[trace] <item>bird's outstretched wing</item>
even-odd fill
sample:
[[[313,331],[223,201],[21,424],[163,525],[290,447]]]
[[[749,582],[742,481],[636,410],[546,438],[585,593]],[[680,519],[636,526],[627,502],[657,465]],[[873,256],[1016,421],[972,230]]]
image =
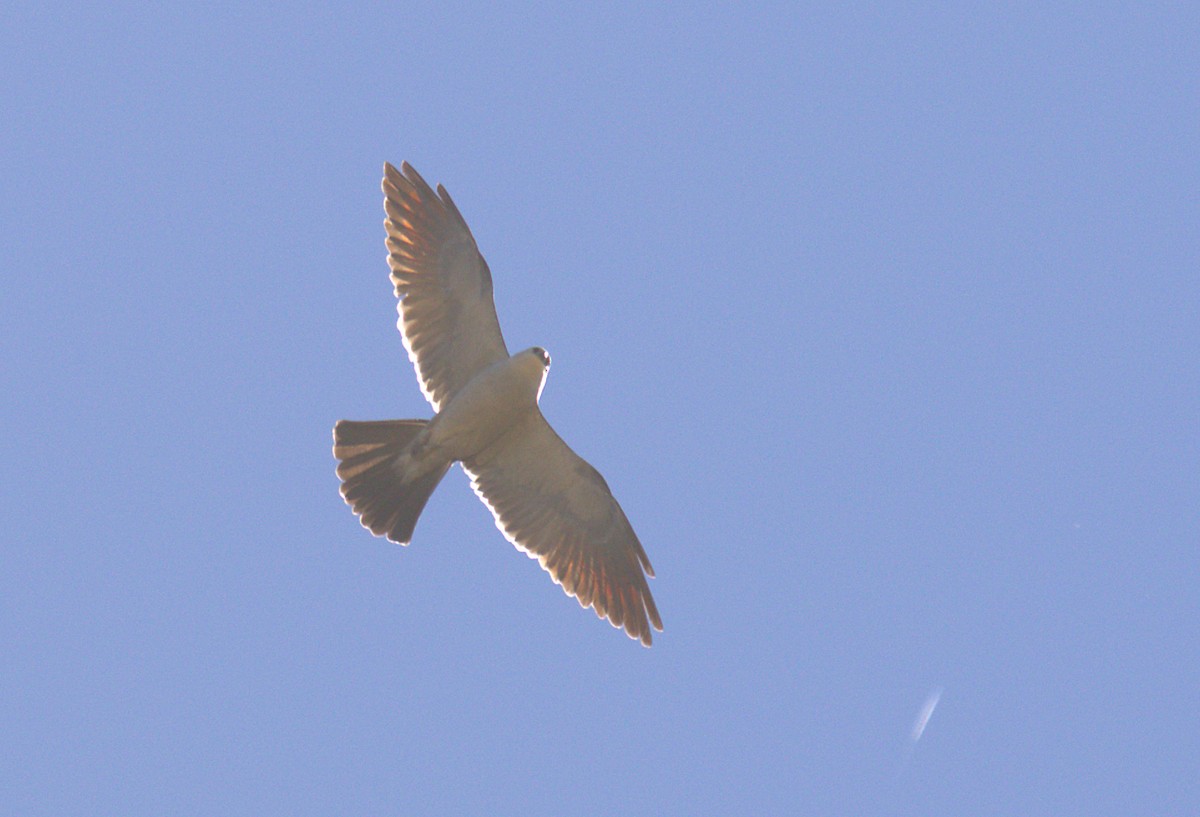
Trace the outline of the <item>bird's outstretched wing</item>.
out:
[[[382,187],[385,197],[387,241],[391,277],[398,299],[398,325],[424,394],[436,412],[479,371],[509,356],[502,336],[494,306],[491,274],[462,216],[444,188],[439,185],[436,193],[406,161],[399,170],[385,163]]]
[[[649,560],[631,526],[602,476],[588,463],[571,450],[537,410],[477,456],[463,462],[475,490],[495,516],[497,526],[516,547],[537,560],[567,593],[649,647],[652,640],[651,625],[661,632],[662,622],[648,587],[646,575],[654,576]]]

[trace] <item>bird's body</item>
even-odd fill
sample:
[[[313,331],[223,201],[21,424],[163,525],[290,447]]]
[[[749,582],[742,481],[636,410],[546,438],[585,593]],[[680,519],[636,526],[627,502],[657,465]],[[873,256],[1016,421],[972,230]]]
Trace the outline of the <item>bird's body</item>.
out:
[[[512,543],[538,561],[568,593],[648,646],[651,642],[650,627],[663,628],[645,578],[654,574],[641,544],[601,475],[567,446],[543,418],[537,405],[551,360],[539,346],[509,357],[494,310],[491,275],[459,211],[441,186],[436,194],[408,164],[399,171],[385,164],[384,188],[389,258],[400,311],[399,327],[424,393],[436,412],[432,420],[339,421],[334,428],[334,450],[344,498],[370,531],[407,545],[428,498],[454,461],[462,462],[476,492],[494,514],[498,527]]]
[[[538,409],[538,397],[548,370],[548,362],[543,362],[544,351],[536,347],[496,363],[478,373],[434,418],[430,427],[430,442],[442,449],[454,460],[465,460],[478,454],[526,415]]]

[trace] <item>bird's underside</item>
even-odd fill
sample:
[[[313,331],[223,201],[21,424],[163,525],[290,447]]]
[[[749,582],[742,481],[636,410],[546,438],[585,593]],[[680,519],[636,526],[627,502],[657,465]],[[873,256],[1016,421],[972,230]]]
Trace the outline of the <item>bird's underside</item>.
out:
[[[648,647],[662,623],[646,580],[654,575],[644,549],[601,475],[564,443],[543,417],[537,405],[550,357],[537,347],[509,356],[493,304],[491,275],[462,216],[442,186],[435,191],[405,162],[399,170],[387,163],[383,179],[389,264],[398,302],[398,325],[422,390],[437,414],[431,420],[339,421],[334,429],[334,449],[343,496],[368,530],[406,545],[429,497],[453,461],[460,461],[507,539],[538,562],[567,593]]]

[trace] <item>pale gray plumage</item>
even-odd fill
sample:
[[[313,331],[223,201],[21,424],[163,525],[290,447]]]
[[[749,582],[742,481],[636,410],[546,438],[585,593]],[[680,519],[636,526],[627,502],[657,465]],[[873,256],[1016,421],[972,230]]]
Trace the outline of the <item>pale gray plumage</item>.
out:
[[[384,181],[388,258],[400,316],[398,325],[424,394],[436,412],[479,371],[509,356],[500,329],[492,295],[492,276],[465,222],[446,190],[440,184],[436,194],[411,166],[403,162],[403,174],[386,163]]]
[[[453,461],[460,461],[506,538],[541,564],[567,593],[649,647],[652,627],[662,631],[662,623],[645,578],[654,574],[644,549],[601,475],[567,446],[543,418],[537,404],[550,359],[539,346],[509,357],[494,308],[491,273],[461,215],[443,186],[435,191],[405,162],[400,170],[385,164],[383,185],[391,278],[399,300],[399,327],[423,392],[437,414],[431,421],[338,422],[333,433],[343,496],[370,531],[406,545],[427,499]]]

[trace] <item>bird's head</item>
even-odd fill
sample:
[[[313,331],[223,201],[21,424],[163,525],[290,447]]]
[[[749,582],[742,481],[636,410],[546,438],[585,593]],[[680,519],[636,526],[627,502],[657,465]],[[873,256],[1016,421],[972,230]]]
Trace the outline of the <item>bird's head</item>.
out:
[[[532,363],[540,367],[540,380],[537,390],[536,399],[539,400],[544,387],[550,364],[551,359],[549,353],[543,348],[539,346],[535,346],[522,352],[522,356],[528,356]]]

